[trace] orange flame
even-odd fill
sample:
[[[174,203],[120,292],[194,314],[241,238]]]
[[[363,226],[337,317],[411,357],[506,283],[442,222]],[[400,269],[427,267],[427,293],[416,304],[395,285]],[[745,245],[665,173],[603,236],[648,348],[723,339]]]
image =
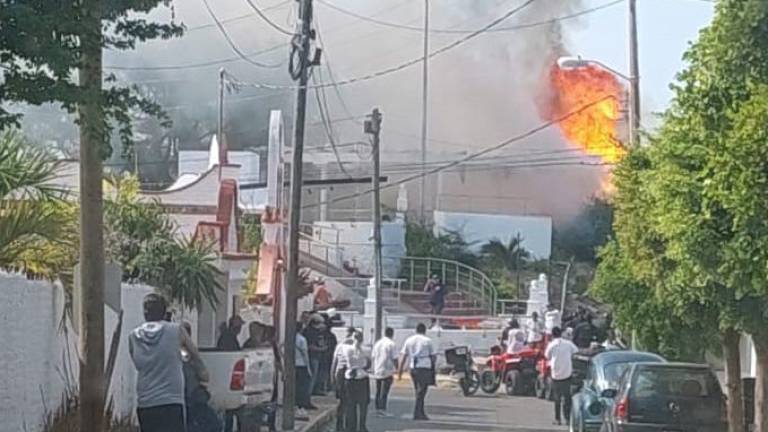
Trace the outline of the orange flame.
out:
[[[567,117],[559,122],[560,129],[568,141],[582,149],[587,154],[600,157],[604,162],[613,163],[618,162],[627,152],[617,138],[617,129],[621,113],[621,100],[624,89],[614,74],[597,66],[592,65],[571,69],[561,69],[555,63],[550,72],[550,86],[552,93],[547,115],[550,120]]]

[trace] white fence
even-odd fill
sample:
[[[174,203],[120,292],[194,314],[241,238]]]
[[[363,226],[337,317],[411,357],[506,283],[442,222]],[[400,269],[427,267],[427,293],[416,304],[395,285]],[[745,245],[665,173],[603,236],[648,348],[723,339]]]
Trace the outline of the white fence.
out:
[[[69,326],[64,330],[60,327],[64,306],[64,296],[62,287],[45,281],[31,281],[21,276],[0,273],[0,340],[0,428],[0,432],[36,432],[42,429],[45,414],[56,409],[68,384],[76,386],[78,378],[77,337]],[[123,324],[119,350],[110,389],[115,405],[115,415],[120,416],[132,415],[135,408],[135,371],[128,354],[126,339],[129,332],[143,321],[141,302],[144,295],[152,291],[152,287],[122,284]],[[105,344],[108,351],[118,315],[108,308],[105,315]]]

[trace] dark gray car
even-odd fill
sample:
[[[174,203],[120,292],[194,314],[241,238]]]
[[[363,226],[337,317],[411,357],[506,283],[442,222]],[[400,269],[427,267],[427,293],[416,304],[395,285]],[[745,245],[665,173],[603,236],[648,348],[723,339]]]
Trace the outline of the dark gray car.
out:
[[[638,363],[631,366],[624,375],[615,396],[613,409],[606,411],[603,426],[603,432],[727,432],[725,399],[718,381],[709,367],[704,365],[681,363]]]

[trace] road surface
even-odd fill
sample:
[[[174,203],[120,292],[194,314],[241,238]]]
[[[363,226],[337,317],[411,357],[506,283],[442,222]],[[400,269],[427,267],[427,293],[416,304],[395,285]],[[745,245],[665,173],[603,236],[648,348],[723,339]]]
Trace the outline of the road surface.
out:
[[[413,392],[408,383],[395,383],[390,399],[389,410],[392,416],[387,418],[378,417],[374,411],[372,398],[368,420],[368,431],[373,432],[404,431],[486,432],[518,431],[523,432],[562,432],[567,430],[567,426],[556,426],[552,425],[553,415],[552,403],[530,397],[510,397],[500,393],[493,396],[479,393],[471,397],[464,397],[458,389],[431,388],[427,397],[427,414],[431,420],[417,422],[412,420],[413,400]],[[336,428],[331,426],[325,432],[331,432]]]

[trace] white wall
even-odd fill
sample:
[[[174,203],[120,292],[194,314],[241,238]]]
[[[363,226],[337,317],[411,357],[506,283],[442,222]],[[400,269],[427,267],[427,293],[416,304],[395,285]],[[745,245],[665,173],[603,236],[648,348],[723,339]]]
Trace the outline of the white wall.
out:
[[[0,432],[16,432],[22,430],[33,432],[41,430],[45,413],[56,409],[64,392],[66,376],[75,387],[78,374],[77,351],[78,338],[69,326],[65,333],[59,326],[64,306],[64,296],[62,287],[45,281],[30,281],[21,276],[0,273],[0,332]],[[135,409],[135,370],[129,356],[127,342],[129,332],[143,322],[141,302],[144,296],[154,290],[148,286],[122,284],[121,303],[124,312],[120,343],[113,376],[110,386],[110,393],[115,401],[115,416],[133,416]],[[105,307],[105,350],[108,352],[117,320],[117,313]],[[196,315],[187,313],[187,317],[195,329]]]
[[[35,432],[41,429],[45,407],[52,410],[57,406],[64,391],[64,377],[69,373],[64,371],[64,364],[69,364],[73,370],[75,382],[77,374],[76,345],[71,331],[68,338],[58,328],[64,305],[62,288],[43,281],[29,281],[20,276],[0,273],[0,325],[0,432],[15,432],[23,430]]]
[[[441,366],[445,364],[444,351],[449,348],[455,346],[469,346],[476,355],[486,355],[490,352],[490,348],[494,345],[498,344],[498,337],[501,333],[501,329],[489,329],[487,330],[443,330],[439,331],[427,330],[427,336],[431,338],[437,348],[438,358],[437,365]],[[394,338],[398,351],[401,349],[406,339],[415,333],[415,329],[395,329],[395,334]],[[346,334],[346,328],[334,328],[334,333],[341,342]],[[372,335],[364,335],[365,345],[370,345],[372,340]]]
[[[498,239],[506,243],[519,233],[522,240],[523,247],[532,253],[536,258],[543,259],[549,258],[551,254],[552,234],[552,219],[548,216],[533,216],[465,213],[456,212],[434,211],[435,231],[448,230],[461,232],[467,242],[477,249],[492,239]]]
[[[355,263],[361,274],[374,274],[373,253],[373,222],[314,222],[314,237],[328,244],[336,244],[337,240],[341,249],[341,260]],[[405,238],[405,225],[401,220],[391,222],[383,222],[381,227],[382,243],[382,257],[402,257],[406,255]],[[384,277],[394,278],[399,276],[400,264],[399,260],[383,259],[383,266]]]

